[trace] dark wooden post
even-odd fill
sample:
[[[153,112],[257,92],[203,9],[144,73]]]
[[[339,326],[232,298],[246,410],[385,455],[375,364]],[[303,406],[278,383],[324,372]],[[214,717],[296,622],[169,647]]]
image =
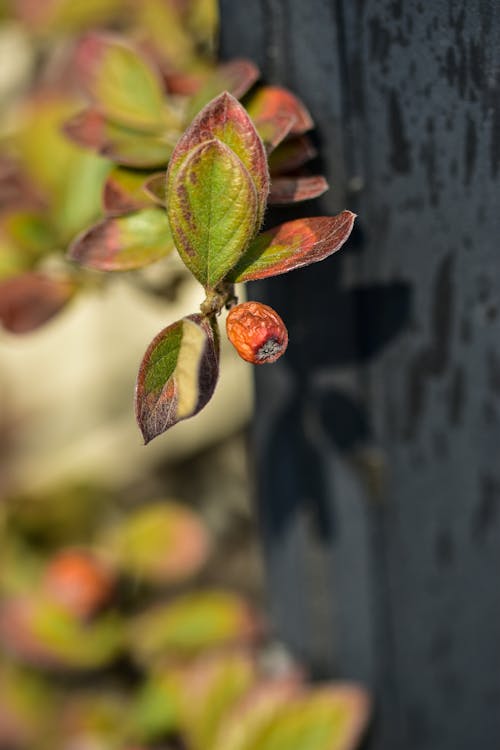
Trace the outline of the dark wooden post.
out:
[[[316,673],[363,680],[373,688],[378,708],[369,746],[375,750],[494,750],[500,746],[500,4],[492,0],[284,0],[221,0],[223,56],[252,56],[268,81],[291,86],[305,101],[315,117],[323,167],[333,189],[320,204],[306,206],[307,214],[331,213],[347,206],[359,214],[357,231],[348,248],[322,264],[252,287],[251,294],[274,304],[289,324],[291,344],[283,362],[257,371],[256,445],[259,509],[269,576],[270,600],[278,632]]]

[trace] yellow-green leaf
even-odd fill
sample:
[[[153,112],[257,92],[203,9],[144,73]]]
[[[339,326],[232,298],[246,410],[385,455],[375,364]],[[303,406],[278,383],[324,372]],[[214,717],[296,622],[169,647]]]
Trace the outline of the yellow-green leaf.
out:
[[[80,44],[77,53],[77,65],[82,83],[100,111],[113,121],[146,131],[160,131],[165,124],[164,109],[164,95],[160,78],[155,69],[142,54],[123,38],[114,35],[93,33],[84,38]]]
[[[132,623],[130,634],[131,647],[138,660],[148,662],[162,657],[177,658],[193,656],[202,651],[223,645],[252,642],[259,631],[256,619],[245,600],[235,594],[217,590],[205,590],[177,597],[172,603],[156,607],[140,616]]]
[[[68,254],[70,258],[87,267],[105,271],[120,271],[138,268],[159,260],[173,251],[174,245],[165,211],[160,208],[152,207],[121,216],[107,218],[85,231],[74,240],[69,249]]]
[[[167,211],[175,244],[185,264],[193,274],[204,286],[213,288],[223,279],[245,251],[255,232],[258,209],[257,193],[253,182],[245,166],[232,150],[217,138],[202,143],[190,152],[180,168],[172,177],[167,176]]]
[[[123,522],[110,530],[103,539],[103,547],[114,560],[116,565],[129,574],[154,583],[175,583],[187,579],[199,570],[207,558],[210,547],[208,532],[197,515],[187,507],[173,501],[165,501],[147,505],[128,515]]]

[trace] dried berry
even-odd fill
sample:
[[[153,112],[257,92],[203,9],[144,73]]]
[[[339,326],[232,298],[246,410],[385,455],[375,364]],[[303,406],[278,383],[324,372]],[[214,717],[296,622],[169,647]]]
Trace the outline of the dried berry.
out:
[[[288,343],[288,334],[285,324],[276,312],[270,307],[258,302],[246,302],[233,307],[227,316],[226,325],[227,335],[232,344],[243,359],[254,364],[270,363],[276,361],[286,350]]]

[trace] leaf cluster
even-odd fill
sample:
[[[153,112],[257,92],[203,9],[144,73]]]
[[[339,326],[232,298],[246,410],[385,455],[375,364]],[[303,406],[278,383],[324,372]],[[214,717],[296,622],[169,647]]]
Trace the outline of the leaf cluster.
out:
[[[260,657],[268,637],[266,624],[244,596],[211,583],[186,588],[191,580],[199,580],[215,546],[211,535],[197,514],[173,499],[150,502],[124,514],[115,508],[113,514],[102,514],[102,496],[97,505],[86,495],[68,490],[63,539],[73,525],[88,527],[81,513],[91,515],[92,530],[85,542],[75,533],[71,546],[62,546],[51,528],[43,548],[31,539],[36,525],[39,533],[59,513],[60,494],[18,498],[4,518],[8,532],[2,551],[0,578],[0,745],[18,750],[51,750],[76,746],[106,747],[127,750],[133,747],[167,747],[174,740],[187,750],[304,750],[350,750],[356,746],[369,716],[369,697],[358,685],[335,683],[312,687],[294,664],[281,674],[262,667]],[[92,675],[92,690],[85,686]]]

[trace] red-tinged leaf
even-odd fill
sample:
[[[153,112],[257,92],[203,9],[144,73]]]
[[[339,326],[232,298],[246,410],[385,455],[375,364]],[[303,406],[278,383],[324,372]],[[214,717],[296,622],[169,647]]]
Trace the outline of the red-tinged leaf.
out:
[[[105,116],[118,123],[145,131],[156,132],[161,131],[165,124],[164,113],[164,97],[161,79],[155,69],[138,49],[119,36],[93,33],[83,38],[77,50],[76,57],[77,70],[82,84],[97,107]]]
[[[68,302],[73,296],[76,290],[75,285],[69,280],[65,278],[52,278],[41,273],[29,272],[18,276],[13,277],[0,282],[0,321],[4,328],[12,333],[20,334],[34,331],[55,316]]]
[[[149,171],[132,170],[121,167],[115,167],[108,176],[104,186],[102,199],[104,211],[108,214],[122,214],[151,206],[152,200],[144,190],[144,184],[150,174]]]
[[[156,167],[166,165],[172,151],[173,146],[169,139],[149,134],[144,134],[108,121],[100,112],[92,107],[81,112],[65,123],[63,130],[70,139],[79,145],[93,150],[100,154],[109,158],[119,164],[136,168]]]
[[[286,677],[274,679],[262,680],[255,684],[229,712],[223,717],[217,732],[215,741],[209,750],[247,750],[257,748],[259,735],[262,729],[270,723],[281,708],[304,692],[304,687],[301,677],[298,672]]]
[[[164,171],[151,176],[144,182],[143,187],[144,192],[158,205],[165,206],[166,204],[166,175]]]
[[[225,91],[230,93],[239,100],[250,89],[260,76],[260,72],[252,61],[245,59],[235,59],[227,63],[220,65],[216,71],[207,79],[192,99],[188,108],[187,119],[191,120],[202,108],[216,96]]]
[[[22,172],[21,167],[8,157],[4,156],[0,156],[0,213],[12,210],[38,210],[46,208],[43,201],[36,191],[34,186],[29,180],[27,175]]]
[[[272,180],[269,198],[269,203],[273,205],[286,205],[312,199],[320,196],[326,192],[329,188],[327,181],[322,175],[315,176],[295,177],[277,177]]]
[[[218,377],[219,361],[219,351],[218,334],[207,319],[198,314],[194,314],[180,320],[162,330],[150,344],[141,363],[136,386],[135,399],[136,418],[146,444],[155,437],[161,434],[180,421],[195,415],[208,403],[214,391]]]
[[[273,717],[262,725],[251,743],[237,746],[237,750],[355,750],[358,746],[367,724],[371,709],[371,701],[366,691],[357,685],[338,683],[311,689],[302,696],[292,697],[289,702],[279,706]],[[223,745],[216,750],[227,750]]]
[[[155,584],[178,583],[189,578],[198,572],[207,559],[210,549],[210,539],[207,531],[200,518],[188,507],[172,501],[161,501],[141,507],[127,516],[122,522],[114,526],[103,536],[102,547],[120,569],[130,574],[137,580],[146,580]]]
[[[152,207],[121,216],[107,218],[80,234],[73,242],[68,251],[68,256],[84,266],[103,271],[123,271],[143,267],[164,257],[175,249],[165,210],[156,207]]]
[[[180,71],[169,71],[164,74],[165,81],[169,93],[179,96],[192,96],[196,94],[205,82],[207,77],[206,73],[201,74],[195,73],[187,73]]]
[[[267,120],[277,117],[290,117],[294,119],[293,125],[290,131],[292,135],[299,135],[313,128],[313,121],[310,114],[300,100],[288,90],[284,88],[276,86],[266,86],[259,89],[252,97],[247,107],[249,113],[254,121]]]
[[[130,644],[136,658],[142,663],[158,663],[159,659],[177,661],[195,656],[210,649],[214,650],[231,646],[253,645],[262,634],[262,624],[246,600],[236,594],[216,589],[203,589],[178,596],[169,603],[155,606],[139,615],[131,622]]]
[[[167,211],[174,241],[181,258],[192,273],[205,287],[213,288],[223,279],[245,251],[255,232],[258,212],[257,195],[253,181],[240,159],[230,148],[216,138],[200,144],[190,152],[179,169],[175,170],[177,163],[167,175]]]
[[[87,625],[64,609],[43,597],[30,596],[5,600],[0,609],[0,639],[4,647],[15,654],[23,662],[37,666],[60,669],[94,669],[108,663],[114,659],[121,647],[121,630],[119,621],[114,616],[104,617]]]
[[[250,281],[280,274],[323,260],[338,250],[347,240],[351,232],[356,214],[346,210],[333,217],[317,217],[300,219],[285,223],[275,228],[260,234],[252,243],[243,257],[227,278],[234,282]]]
[[[266,152],[263,143],[246,111],[238,101],[229,92],[224,92],[205,106],[179,140],[172,154],[169,167],[168,184],[170,185],[178,171],[189,154],[195,147],[211,139],[217,139],[230,148],[239,158],[250,174],[256,188],[259,206],[257,221],[259,227],[263,217],[269,191],[269,177]]]
[[[269,154],[288,136],[295,122],[295,118],[287,116],[276,116],[273,118],[257,120],[255,124],[257,130],[264,143],[266,151]]]
[[[299,168],[317,156],[317,150],[311,141],[306,135],[292,138],[280,144],[273,153],[269,156],[269,167],[272,175],[281,175]]]
[[[180,706],[180,725],[182,733],[186,736],[188,745],[193,750],[214,750],[219,747],[214,743],[221,721],[239,702],[256,681],[256,667],[254,658],[243,650],[210,655],[198,660],[186,670],[184,678],[184,689]]]

